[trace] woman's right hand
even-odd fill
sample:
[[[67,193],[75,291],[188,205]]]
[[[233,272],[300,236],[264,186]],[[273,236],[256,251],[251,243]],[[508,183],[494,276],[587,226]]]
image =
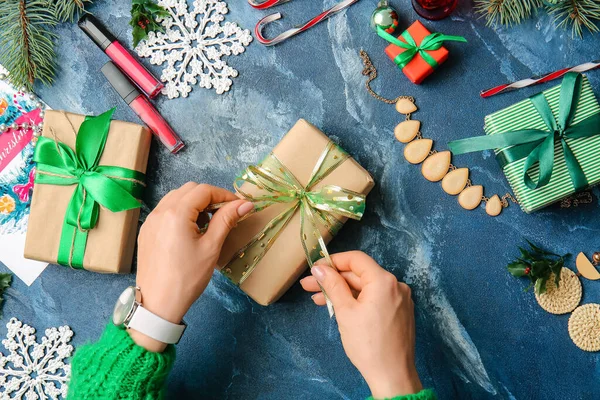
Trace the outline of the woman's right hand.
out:
[[[334,307],[343,346],[349,358],[363,376],[375,398],[390,398],[396,396],[417,393],[423,389],[415,365],[415,331],[414,308],[410,288],[405,284],[397,281],[394,275],[386,271],[365,253],[354,251],[331,255],[332,259],[339,272],[319,261],[312,269],[312,276],[302,279],[301,284],[306,291],[317,292],[312,299],[318,305],[325,305],[325,297],[320,291],[318,283],[322,285]]]

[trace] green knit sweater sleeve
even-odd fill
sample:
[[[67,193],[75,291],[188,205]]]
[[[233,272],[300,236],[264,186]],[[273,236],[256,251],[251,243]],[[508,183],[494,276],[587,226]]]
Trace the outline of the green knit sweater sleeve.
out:
[[[429,389],[425,389],[415,394],[406,395],[402,396],[397,396],[390,399],[375,399],[372,397],[370,397],[366,400],[437,400],[437,396],[436,396],[434,391]]]
[[[163,397],[163,387],[175,359],[175,348],[171,345],[162,353],[153,353],[137,345],[125,330],[109,324],[98,342],[81,347],[76,351],[71,364],[72,370],[67,399],[72,400],[100,399],[109,400],[115,399],[128,400],[144,400],[159,399]]]

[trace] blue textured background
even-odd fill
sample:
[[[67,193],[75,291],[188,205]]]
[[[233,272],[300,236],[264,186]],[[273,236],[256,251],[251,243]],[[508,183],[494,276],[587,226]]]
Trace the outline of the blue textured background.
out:
[[[230,188],[236,173],[268,152],[299,117],[307,119],[334,138],[374,176],[377,186],[367,200],[368,210],[362,223],[351,222],[330,245],[333,252],[362,248],[413,288],[418,324],[418,366],[424,385],[435,388],[444,399],[589,399],[598,397],[598,355],[577,350],[567,334],[567,316],[549,315],[537,305],[532,293],[523,293],[524,283],[509,276],[504,265],[517,254],[515,248],[528,238],[559,253],[600,250],[598,203],[569,209],[551,207],[529,216],[513,205],[496,218],[489,218],[482,209],[466,212],[437,185],[423,179],[418,168],[403,161],[403,146],[394,140],[392,130],[402,117],[390,106],[376,101],[365,92],[359,49],[367,50],[381,75],[374,87],[390,98],[400,94],[415,96],[419,110],[412,118],[423,121],[423,134],[436,140],[436,149],[444,149],[448,140],[483,134],[483,116],[551,86],[547,85],[483,100],[477,94],[483,88],[598,58],[598,35],[573,40],[568,32],[556,30],[545,13],[518,27],[489,29],[473,12],[471,3],[465,0],[452,17],[440,22],[425,22],[430,30],[465,36],[469,44],[448,43],[451,58],[420,86],[412,85],[382,52],[386,44],[369,29],[368,20],[376,1],[363,0],[342,14],[272,49],[253,42],[242,56],[229,58],[229,64],[240,71],[230,91],[223,96],[195,87],[187,99],[159,99],[156,106],[186,142],[188,148],[174,157],[155,141],[152,150],[143,218],[168,191],[192,179]],[[368,396],[368,387],[344,355],[335,323],[296,284],[278,303],[263,309],[217,274],[207,290],[188,314],[189,329],[178,347],[178,358],[169,382],[170,398],[249,399],[359,399]],[[74,329],[76,347],[99,336],[119,293],[134,281],[134,275],[110,276],[52,266],[29,288],[17,280],[7,294],[0,336],[5,335],[5,323],[12,315],[40,329],[67,323]],[[117,105],[116,118],[138,122],[136,115],[119,99],[99,71],[108,58],[73,24],[58,25],[58,74],[54,87],[36,87],[38,93],[52,108],[95,114]],[[484,184],[487,194],[504,193],[510,189],[490,152],[457,157],[455,164],[471,167],[473,181]],[[129,0],[99,0],[89,9],[125,43],[130,45]],[[270,31],[288,28],[335,4],[333,0],[311,1],[294,1],[278,8],[286,17]],[[250,29],[265,12],[253,10],[243,0],[230,0],[228,20]],[[417,18],[408,1],[394,0],[402,19],[402,28]],[[583,303],[600,301],[600,284],[585,280]],[[600,75],[594,71],[588,76],[596,92],[600,92]]]

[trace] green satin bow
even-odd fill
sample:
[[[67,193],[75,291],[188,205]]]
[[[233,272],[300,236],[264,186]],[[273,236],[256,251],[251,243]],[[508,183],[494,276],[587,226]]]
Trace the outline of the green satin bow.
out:
[[[137,171],[115,166],[102,166],[98,164],[105,147],[114,108],[96,117],[87,117],[81,125],[77,134],[75,151],[63,143],[41,136],[37,143],[33,159],[37,163],[35,183],[66,186],[77,185],[67,208],[61,235],[57,263],[81,269],[87,242],[88,231],[96,226],[98,221],[99,207],[103,206],[112,212],[117,212],[140,208],[140,203],[137,199],[141,197],[144,184],[145,175]]]
[[[402,41],[386,32],[379,26],[377,30],[378,35],[390,43],[402,48],[407,49],[395,57],[394,61],[402,70],[418,53],[433,69],[437,68],[438,64],[436,60],[427,52],[440,49],[444,41],[456,41],[465,43],[468,41],[463,37],[459,36],[445,35],[438,32],[427,35],[418,46],[410,33],[406,29],[401,35],[406,42]]]
[[[539,93],[531,97],[530,100],[544,122],[546,129],[527,129],[459,140],[451,142],[448,145],[453,154],[461,154],[478,151],[513,146],[498,152],[497,157],[502,166],[526,157],[523,173],[523,179],[528,188],[533,189],[541,188],[550,182],[554,165],[555,153],[555,142],[560,142],[570,178],[576,191],[581,190],[588,186],[588,181],[580,165],[566,140],[567,138],[574,139],[589,137],[600,134],[600,114],[595,114],[573,125],[571,124],[578,104],[582,82],[582,74],[571,72],[566,74],[562,82],[559,101],[558,120],[554,116],[543,93]],[[536,184],[529,176],[529,170],[539,162],[539,177]]]
[[[343,224],[337,217],[344,217],[361,220],[365,209],[365,195],[333,185],[328,185],[318,189],[313,188],[350,156],[333,142],[329,142],[314,168],[307,185],[303,187],[291,171],[271,153],[262,163],[256,166],[249,166],[240,177],[236,178],[234,185],[236,191],[245,199],[254,203],[255,208],[251,215],[275,204],[290,204],[274,218],[242,248],[235,254],[221,271],[236,285],[241,285],[268,251],[297,211],[300,211],[300,239],[310,268],[316,260],[324,258],[332,268],[335,268],[327,250],[320,228],[328,231],[333,237]],[[258,194],[247,193],[240,187],[245,181],[258,189]],[[328,300],[330,314],[334,313]],[[219,208],[223,204],[218,204],[211,208]]]

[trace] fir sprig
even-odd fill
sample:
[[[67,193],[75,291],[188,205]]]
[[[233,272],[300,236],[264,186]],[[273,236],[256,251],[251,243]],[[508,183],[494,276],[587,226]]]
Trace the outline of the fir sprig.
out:
[[[61,22],[73,22],[77,17],[81,13],[85,12],[85,7],[86,3],[91,3],[91,0],[59,0],[54,2],[54,13],[57,20]]]
[[[169,12],[164,8],[160,6],[153,0],[132,0],[131,16],[130,25],[132,26],[133,46],[136,47],[141,40],[147,38],[149,32],[156,31],[165,31],[158,21],[169,16]]]
[[[10,73],[9,78],[14,85],[32,90],[33,83],[37,79],[48,85],[52,83],[55,69],[55,63],[54,40],[57,36],[48,30],[56,24],[56,19],[47,1],[43,0],[0,0],[0,58],[0,62]]]
[[[582,36],[582,28],[585,27],[591,32],[598,32],[599,28],[594,21],[600,21],[600,2],[597,0],[564,0],[553,7],[549,7],[549,14],[554,16],[554,20],[558,27],[566,27],[571,24],[572,36]]]
[[[565,260],[571,254],[560,255],[547,251],[535,245],[529,241],[526,242],[529,244],[530,250],[520,247],[519,248],[521,255],[514,261],[506,266],[509,272],[516,277],[528,277],[530,280],[530,285],[524,290],[529,290],[533,285],[536,294],[541,294],[546,292],[546,283],[553,273],[555,277],[555,283],[557,287],[559,286],[561,270],[564,266]]]
[[[476,0],[475,7],[476,11],[481,14],[486,15],[487,21],[487,25],[493,25],[499,23],[505,25],[511,25],[520,23],[524,20],[532,16],[542,4],[540,0]]]
[[[546,0],[542,2],[541,0],[475,0],[475,6],[476,12],[486,17],[487,25],[493,25],[497,24],[508,25],[518,24],[534,15],[538,9],[544,7],[548,13],[554,17],[554,21],[557,27],[566,28],[571,27],[572,32],[572,36],[582,37],[584,27],[592,33],[600,31],[596,23],[600,20],[600,1],[596,0]]]

